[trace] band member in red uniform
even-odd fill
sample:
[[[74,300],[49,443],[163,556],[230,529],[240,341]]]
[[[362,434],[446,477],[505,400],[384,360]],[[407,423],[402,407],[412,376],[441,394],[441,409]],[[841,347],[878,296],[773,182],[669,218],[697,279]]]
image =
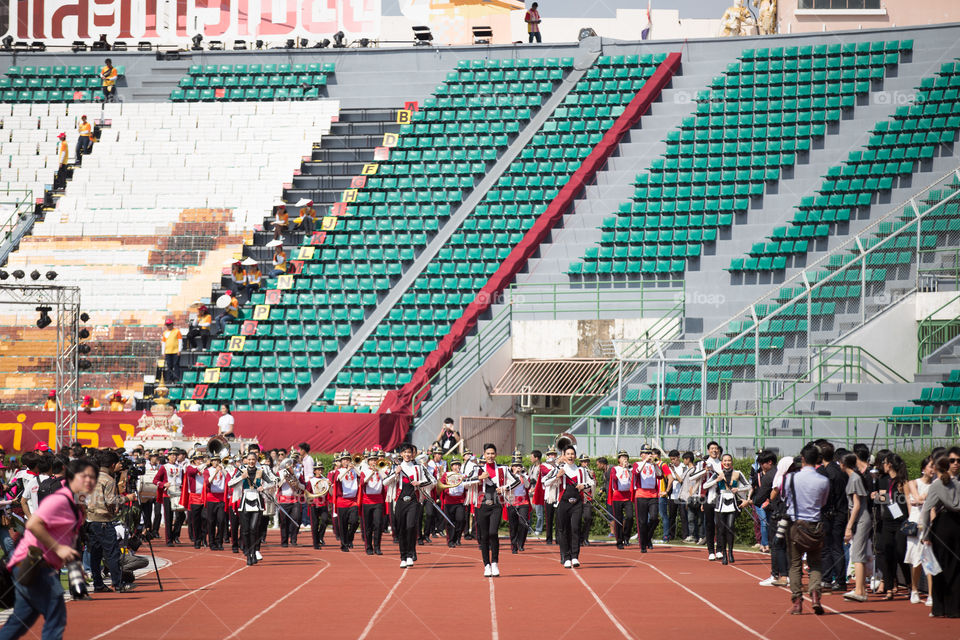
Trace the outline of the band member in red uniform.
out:
[[[476,483],[472,483],[472,485],[467,491],[467,496],[465,504],[465,521],[463,529],[463,539],[471,540],[475,540],[474,531],[476,523],[474,517],[471,525],[471,516],[474,510]],[[462,475],[465,480],[474,479],[479,472],[479,460],[468,447],[463,453],[464,461],[461,470]]]
[[[445,471],[440,477],[437,485],[440,492],[440,499],[443,511],[454,524],[453,528],[447,527],[447,541],[448,547],[453,548],[460,545],[466,521],[466,511],[465,506],[467,489],[471,483],[465,479],[460,472],[462,465],[460,459],[455,459],[450,462],[450,471]]]
[[[397,530],[399,548],[401,559],[401,568],[409,568],[413,566],[416,558],[416,546],[419,529],[419,516],[421,503],[432,487],[434,482],[432,474],[422,465],[416,462],[413,445],[406,443],[400,446],[402,461],[386,481],[398,484],[397,498],[394,508],[394,520],[393,525]]]
[[[594,512],[593,503],[594,499],[593,490],[593,486],[596,486],[596,478],[593,472],[589,467],[590,457],[586,453],[579,455],[579,466],[584,469],[591,481],[591,485],[584,490],[584,499],[580,532],[580,546],[590,546],[589,536],[594,519]]]
[[[543,482],[547,475],[556,468],[557,462],[557,451],[552,444],[546,453],[546,461],[541,464],[539,474],[540,481],[538,484],[543,484],[543,500],[545,527],[545,545],[552,545],[554,542],[555,524],[555,515],[558,496],[556,493],[556,485],[550,486]]]
[[[363,485],[361,495],[362,515],[364,525],[363,533],[366,555],[382,555],[381,547],[382,525],[385,514],[385,488],[383,484],[385,473],[380,471],[377,466],[377,454],[373,452],[367,456],[367,464],[360,470],[360,478]]]
[[[529,518],[531,505],[530,500],[530,482],[525,473],[522,461],[522,456],[519,452],[515,452],[511,464],[511,474],[520,481],[508,494],[504,510],[509,526],[512,554],[523,552],[527,535],[530,529]]]
[[[302,485],[299,475],[299,470],[295,456],[282,460],[278,474],[278,488],[277,495],[278,511],[277,515],[281,536],[281,547],[287,547],[291,543],[296,547],[299,530],[300,511],[302,492]]]
[[[332,492],[336,510],[335,517],[337,521],[335,526],[339,527],[341,547],[341,551],[348,552],[353,546],[353,540],[359,524],[359,518],[358,499],[360,478],[352,463],[349,451],[344,451],[339,456],[340,468],[335,471]]]
[[[226,507],[227,511],[225,527],[225,537],[229,535],[232,553],[240,553],[240,521],[238,508],[242,499],[242,490],[238,484],[228,484],[226,500]],[[235,465],[232,456],[225,456],[223,460],[223,466],[232,481],[238,474],[244,460],[238,459]]]
[[[203,545],[203,512],[204,508],[203,495],[203,480],[199,468],[204,456],[200,453],[194,453],[189,464],[184,468],[183,477],[183,484],[181,496],[181,504],[187,511],[188,533],[196,549],[200,549]]]
[[[435,534],[439,533],[445,523],[437,510],[424,505],[425,509],[423,523],[423,527],[419,543],[422,544],[431,542],[430,538]],[[426,463],[426,467],[433,477],[435,485],[441,475],[446,472],[446,462],[442,459],[443,453],[439,446],[434,444],[430,451],[433,458]],[[436,504],[440,497],[439,493],[435,486],[431,491],[429,498]]]
[[[499,560],[499,542],[498,531],[502,516],[502,504],[504,497],[521,482],[513,475],[507,467],[496,464],[496,446],[490,442],[483,446],[484,460],[477,476],[479,483],[475,501],[478,537],[482,560],[484,564],[484,577],[496,577],[500,575],[498,564]]]
[[[628,545],[633,530],[634,508],[632,485],[632,472],[629,466],[629,454],[624,450],[619,450],[618,455],[618,464],[610,468],[607,478],[607,502],[611,507],[613,515],[623,526],[614,521],[612,524],[617,548],[622,549]]]
[[[330,482],[324,475],[323,463],[317,462],[313,469],[313,476],[309,481],[306,490],[306,497],[309,502],[309,507],[313,548],[318,549],[324,545],[325,532],[330,520],[328,501]]]
[[[168,462],[160,466],[154,481],[158,488],[158,500],[163,504],[163,517],[165,533],[165,541],[167,546],[173,546],[178,543],[180,534],[185,518],[185,512],[179,508],[179,501],[182,483],[182,467],[177,463],[178,449],[171,449],[167,455]]]
[[[221,466],[221,457],[215,455],[210,458],[210,466],[203,471],[203,489],[204,509],[207,521],[208,547],[215,551],[223,550],[223,542],[227,510],[226,499],[226,490],[230,479],[229,475]]]
[[[661,492],[661,480],[669,470],[654,455],[653,451],[647,445],[643,445],[640,461],[636,462],[633,467],[633,484],[638,530],[638,540],[643,554],[653,547],[652,540],[654,532],[659,522],[659,500]]]
[[[579,567],[580,531],[584,498],[584,491],[593,486],[593,481],[583,468],[577,466],[576,450],[572,445],[564,448],[560,466],[553,469],[544,480],[546,487],[555,487],[558,498],[556,513],[558,528],[558,543],[560,547],[561,562],[565,568]]]

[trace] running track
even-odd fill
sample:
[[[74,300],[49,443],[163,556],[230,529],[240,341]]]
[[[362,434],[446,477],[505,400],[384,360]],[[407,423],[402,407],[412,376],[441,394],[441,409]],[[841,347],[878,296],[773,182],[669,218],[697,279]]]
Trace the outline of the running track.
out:
[[[507,540],[501,540],[501,578],[485,580],[474,541],[452,550],[439,540],[418,549],[419,561],[412,570],[400,570],[395,546],[386,537],[383,557],[340,552],[337,546],[322,548],[264,546],[265,561],[248,568],[240,555],[181,547],[154,547],[172,565],[160,570],[166,591],[159,593],[152,575],[143,576],[132,594],[98,594],[94,600],[68,603],[67,639],[131,638],[148,639],[202,638],[212,640],[267,634],[271,637],[307,637],[307,633],[339,638],[445,639],[553,639],[593,637],[640,639],[654,633],[667,637],[806,639],[817,633],[824,638],[906,639],[925,636],[947,638],[960,636],[957,620],[929,619],[927,606],[910,604],[902,597],[892,602],[873,600],[865,604],[847,603],[838,595],[825,595],[826,616],[789,616],[789,595],[785,590],[759,587],[756,583],[768,574],[768,556],[743,552],[731,567],[705,561],[705,551],[680,547],[659,547],[644,555],[635,546],[619,552],[613,545],[597,544],[584,548],[580,570],[565,570],[559,565],[557,549],[532,540],[523,554],[511,555]],[[40,624],[29,637],[39,638]]]

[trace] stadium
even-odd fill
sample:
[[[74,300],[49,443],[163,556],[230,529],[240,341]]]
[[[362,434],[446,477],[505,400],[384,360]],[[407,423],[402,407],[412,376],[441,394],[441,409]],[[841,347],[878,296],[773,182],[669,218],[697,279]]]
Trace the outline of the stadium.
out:
[[[712,441],[740,460],[766,450],[791,457],[811,440],[914,452],[957,444],[960,424],[960,12],[950,1],[928,1],[911,8],[869,0],[623,2],[585,9],[572,1],[542,2],[534,44],[524,2],[163,2],[29,0],[0,6],[0,419],[0,443],[9,457],[43,448],[129,446],[158,404],[183,424],[176,438],[208,446],[226,406],[238,437],[257,440],[263,450],[304,442],[314,454],[396,449],[405,442],[427,451],[449,416],[465,450],[527,453],[572,440],[590,458],[653,448],[704,453]],[[614,635],[638,636],[629,604],[580,579]],[[928,621],[864,617],[838,611],[844,629],[900,637]],[[766,623],[727,609],[719,626],[764,638]],[[378,632],[382,610],[372,606],[357,627],[331,622],[349,636]],[[357,570],[325,560],[296,580]],[[191,591],[223,568],[204,555]],[[693,615],[708,621],[717,607],[694,592]],[[522,616],[501,606],[500,633],[522,625]],[[124,631],[92,620],[90,638]],[[672,575],[687,568],[682,551],[663,566]]]

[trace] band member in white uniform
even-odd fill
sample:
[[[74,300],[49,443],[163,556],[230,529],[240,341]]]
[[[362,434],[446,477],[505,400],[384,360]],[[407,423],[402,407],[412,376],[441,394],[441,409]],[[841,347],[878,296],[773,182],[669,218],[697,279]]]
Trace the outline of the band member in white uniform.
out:
[[[607,480],[607,502],[611,507],[613,515],[616,519],[613,523],[614,533],[617,548],[622,549],[628,545],[633,532],[634,512],[632,471],[629,465],[629,454],[624,450],[619,450],[618,455],[618,465],[610,468]],[[622,527],[617,521],[623,523]]]
[[[443,527],[446,523],[436,509],[429,508],[424,504],[425,510],[423,521],[423,529],[420,538],[420,543],[431,543],[430,538],[435,534],[442,533]],[[432,475],[436,484],[442,474],[446,472],[446,463],[442,457],[443,453],[439,446],[435,444],[431,449],[431,453],[432,459],[428,461],[425,465]],[[436,504],[440,497],[438,492],[433,488],[429,497]]]
[[[467,495],[465,503],[465,521],[463,529],[463,538],[469,540],[475,540],[474,532],[476,524],[474,517],[471,525],[471,515],[474,511],[473,505],[476,503],[477,482],[473,482],[467,490]],[[475,480],[479,472],[479,460],[468,447],[464,452],[464,460],[461,471],[465,481],[468,480]]]
[[[309,506],[312,540],[314,550],[324,546],[325,531],[330,522],[328,502],[330,482],[325,476],[322,462],[317,462],[313,468],[313,476],[309,480],[306,492],[306,497],[309,502]]]
[[[544,482],[544,493],[545,545],[552,545],[554,542],[554,534],[556,530],[555,519],[556,505],[559,498],[556,485],[549,485]],[[539,477],[542,483],[548,474],[556,468],[557,464],[557,451],[552,444],[546,453],[546,461],[540,465]]]
[[[515,488],[520,482],[507,467],[496,464],[496,446],[490,442],[483,447],[484,460],[477,478],[479,484],[475,503],[478,537],[482,560],[484,565],[484,577],[499,577],[499,542],[498,529],[501,522],[504,496]]]
[[[180,497],[182,481],[182,467],[177,463],[178,449],[173,449],[167,454],[168,462],[162,465],[154,478],[154,482],[158,487],[158,498],[162,500],[165,535],[166,546],[173,546],[179,542],[179,537],[186,514],[180,504]]]
[[[286,547],[291,543],[296,547],[299,532],[300,512],[303,487],[299,477],[299,471],[295,456],[283,460],[280,465],[278,475],[278,485],[277,500],[279,511],[277,515],[281,534],[281,547]]]
[[[360,476],[363,487],[361,498],[361,516],[364,524],[363,533],[366,555],[382,555],[381,547],[382,527],[385,516],[385,494],[384,479],[388,472],[379,470],[377,466],[377,454],[373,452],[367,456],[367,464],[360,469]]]
[[[385,481],[398,484],[397,499],[394,508],[394,518],[393,525],[397,530],[399,548],[401,559],[401,568],[412,567],[416,558],[416,546],[419,529],[419,508],[425,494],[429,492],[434,483],[432,475],[425,467],[414,460],[414,447],[407,442],[399,447],[403,461]]]
[[[530,529],[529,518],[531,504],[529,495],[531,484],[524,471],[522,460],[522,455],[519,451],[514,454],[511,465],[511,473],[520,481],[508,494],[510,507],[505,505],[505,510],[509,525],[511,544],[511,552],[515,554],[524,550],[527,534]]]
[[[595,518],[593,503],[593,487],[596,486],[596,478],[593,472],[589,467],[590,457],[586,453],[579,455],[579,466],[584,470],[591,480],[591,485],[584,490],[584,499],[579,541],[581,546],[590,546],[589,536]]]
[[[441,474],[438,484],[442,509],[454,526],[447,525],[447,541],[448,547],[453,548],[460,545],[466,521],[466,498],[469,487],[476,484],[476,480],[470,481],[465,479],[460,472],[462,466],[460,459],[455,459],[450,462],[451,470]],[[459,476],[459,482],[455,482],[456,476]]]
[[[141,497],[141,508],[144,530],[152,533],[153,537],[158,537],[162,507],[162,502],[159,497],[155,482],[156,477],[161,467],[157,453],[150,453],[147,461],[144,465],[145,472],[138,480]],[[145,494],[152,495],[149,499]]]
[[[257,555],[260,542],[260,522],[263,517],[263,511],[264,501],[262,493],[272,487],[265,478],[263,469],[257,467],[257,453],[250,453],[245,457],[243,466],[229,482],[230,486],[239,488],[241,496],[237,509],[239,513],[242,548],[246,558],[248,566],[255,564],[259,560]]]
[[[358,502],[360,483],[359,475],[353,465],[349,451],[344,451],[339,456],[340,468],[335,470],[333,487],[335,510],[334,514],[335,526],[339,527],[341,547],[341,551],[348,552],[353,545],[353,540],[359,524],[359,517]]]
[[[561,557],[561,562],[565,568],[579,567],[580,533],[584,497],[583,492],[593,485],[593,481],[583,468],[577,466],[576,452],[574,446],[566,446],[562,454],[560,466],[553,469],[544,479],[545,486],[555,488],[558,498],[556,509],[558,541]]]

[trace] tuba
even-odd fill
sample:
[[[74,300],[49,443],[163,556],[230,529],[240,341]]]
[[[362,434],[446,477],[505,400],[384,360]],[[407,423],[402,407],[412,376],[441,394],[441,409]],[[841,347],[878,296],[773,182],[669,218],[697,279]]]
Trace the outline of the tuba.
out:
[[[220,455],[218,456],[228,455],[231,453],[231,449],[229,441],[221,435],[217,435],[209,439],[205,447],[210,455]]]
[[[565,432],[556,436],[555,444],[558,454],[562,455],[563,450],[568,446],[572,446],[576,447],[577,443],[576,437],[572,434]]]

